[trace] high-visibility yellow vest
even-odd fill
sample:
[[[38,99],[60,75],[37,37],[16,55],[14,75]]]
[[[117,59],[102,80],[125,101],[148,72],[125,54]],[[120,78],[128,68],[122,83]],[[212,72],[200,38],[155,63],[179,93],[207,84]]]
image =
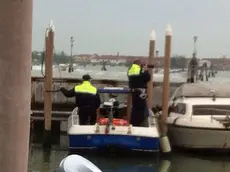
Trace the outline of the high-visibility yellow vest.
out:
[[[75,86],[74,90],[75,90],[76,93],[85,93],[94,94],[94,96],[97,92],[97,88],[93,86],[92,85],[89,81],[83,81],[83,83],[79,85]]]
[[[139,75],[141,71],[141,67],[139,65],[135,64],[133,64],[129,70],[128,72],[128,76]]]

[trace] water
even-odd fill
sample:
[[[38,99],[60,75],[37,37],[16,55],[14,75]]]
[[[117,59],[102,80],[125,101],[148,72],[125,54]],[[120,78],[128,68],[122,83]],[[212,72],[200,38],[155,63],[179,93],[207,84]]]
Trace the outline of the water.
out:
[[[101,71],[101,66],[96,66],[88,65],[85,67],[81,66],[77,66],[77,68],[74,72],[70,73],[67,72],[69,71],[60,71],[60,70],[57,66],[53,68],[53,76],[59,78],[66,78],[64,77],[73,78],[80,78],[85,74],[89,74],[91,75],[93,79],[106,79],[123,80],[127,80],[127,72],[128,68],[126,67],[121,66],[113,67],[108,66],[107,69],[107,71]],[[176,82],[183,82],[186,80],[185,75],[186,77],[186,73],[182,72],[184,73],[172,73],[171,77],[171,81]],[[39,66],[34,66],[32,72],[32,76],[42,76],[41,73],[41,67]],[[163,77],[163,73],[161,70],[159,73],[154,75],[154,80],[157,81],[162,81]]]
[[[66,78],[64,77],[73,78],[80,78],[85,74],[89,74],[91,75],[93,79],[106,79],[123,80],[127,80],[127,67],[119,66],[114,67],[108,66],[107,67],[107,71],[101,71],[101,66],[99,65],[96,66],[88,65],[85,67],[81,66],[77,66],[76,70],[72,73],[68,73],[68,71],[60,71],[60,69],[58,66],[54,66],[53,69],[53,77],[60,78]],[[173,82],[186,82],[187,76],[187,72],[174,72],[177,70],[173,69],[175,70],[171,70],[170,77],[170,81]],[[230,72],[228,71],[219,71],[215,78],[209,78],[210,81],[226,82],[230,83]],[[157,82],[162,82],[163,80],[163,70],[160,70],[159,73],[155,73],[153,76],[153,80]],[[33,76],[42,76],[41,73],[41,67],[39,66],[33,66],[32,75]]]
[[[143,157],[138,155],[131,157],[121,157],[109,155],[104,156],[100,155],[89,155],[85,154],[84,156],[100,168],[104,172],[166,172],[230,172],[230,157],[221,155],[211,155],[213,156],[205,155],[198,155],[193,153],[183,152],[174,152],[169,159],[160,158],[156,155],[151,155]],[[51,150],[50,154],[46,152],[39,148],[34,148],[30,151],[29,168],[29,172],[51,172],[58,166],[60,162],[68,153],[67,151],[55,150]]]
[[[85,67],[81,66],[77,66],[77,68],[74,72],[70,73],[66,71],[62,71],[58,70],[57,66],[55,67],[54,68],[53,72],[53,76],[57,78],[66,78],[64,77],[73,78],[81,78],[84,74],[88,73],[89,74],[94,78],[92,79],[106,79],[123,80],[121,81],[127,80],[127,67],[121,67],[123,66],[117,67],[107,67],[108,71],[101,71],[101,66],[92,66],[88,65]],[[226,82],[230,85],[230,72],[228,71],[219,71],[215,78],[211,77],[210,79],[209,77],[209,82]],[[170,77],[170,81],[174,83],[179,83],[186,82],[187,78],[187,76],[186,72],[183,72],[173,73],[177,70],[173,69],[175,70],[171,70]],[[161,106],[162,104],[162,96],[163,88],[162,86],[158,86],[153,88],[153,107],[157,106],[157,105]],[[154,73],[153,77],[153,81],[156,82],[162,82],[163,80],[163,70],[159,70],[161,71],[158,73]],[[32,70],[32,76],[41,76],[41,68],[42,67],[38,66]],[[121,103],[122,102],[126,101],[126,96],[122,95],[119,95],[118,99]],[[170,92],[170,97],[174,91],[175,91],[176,87],[171,87]],[[108,97],[105,95],[100,98],[105,101]]]

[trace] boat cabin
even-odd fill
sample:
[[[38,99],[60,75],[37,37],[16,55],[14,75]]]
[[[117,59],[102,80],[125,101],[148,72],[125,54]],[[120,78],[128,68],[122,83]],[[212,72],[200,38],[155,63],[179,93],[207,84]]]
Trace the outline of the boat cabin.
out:
[[[168,112],[169,116],[197,116],[218,115],[230,115],[230,90],[228,89],[228,85],[221,84],[199,83],[187,83],[185,84],[184,84],[178,88],[176,90],[170,99]]]

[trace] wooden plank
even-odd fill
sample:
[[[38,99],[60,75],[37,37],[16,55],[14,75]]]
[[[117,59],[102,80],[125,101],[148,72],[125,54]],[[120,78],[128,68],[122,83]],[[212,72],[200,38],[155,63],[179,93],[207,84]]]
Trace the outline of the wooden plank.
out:
[[[52,117],[51,120],[54,121],[68,121],[68,119],[66,116],[65,118],[61,117]],[[39,117],[31,116],[31,119],[34,120],[44,120],[44,117]]]
[[[70,111],[51,111],[52,116],[59,116],[68,117],[73,113]],[[33,110],[31,116],[44,116],[44,111],[38,110]]]

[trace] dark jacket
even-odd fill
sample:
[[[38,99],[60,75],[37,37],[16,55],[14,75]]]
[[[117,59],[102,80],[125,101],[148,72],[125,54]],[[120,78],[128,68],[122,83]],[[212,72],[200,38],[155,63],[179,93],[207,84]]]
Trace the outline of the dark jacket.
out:
[[[128,73],[129,87],[132,88],[147,88],[147,84],[150,80],[150,75],[148,71],[143,71],[142,67],[140,67],[140,73],[137,75],[129,75]],[[128,71],[133,67],[131,66]]]
[[[87,110],[92,109],[94,111],[98,108],[100,107],[101,102],[100,97],[98,92],[95,94],[80,92],[76,92],[75,87],[74,88],[70,90],[66,90],[66,89],[62,87],[60,90],[66,97],[75,97],[76,106],[80,109],[89,109]]]

